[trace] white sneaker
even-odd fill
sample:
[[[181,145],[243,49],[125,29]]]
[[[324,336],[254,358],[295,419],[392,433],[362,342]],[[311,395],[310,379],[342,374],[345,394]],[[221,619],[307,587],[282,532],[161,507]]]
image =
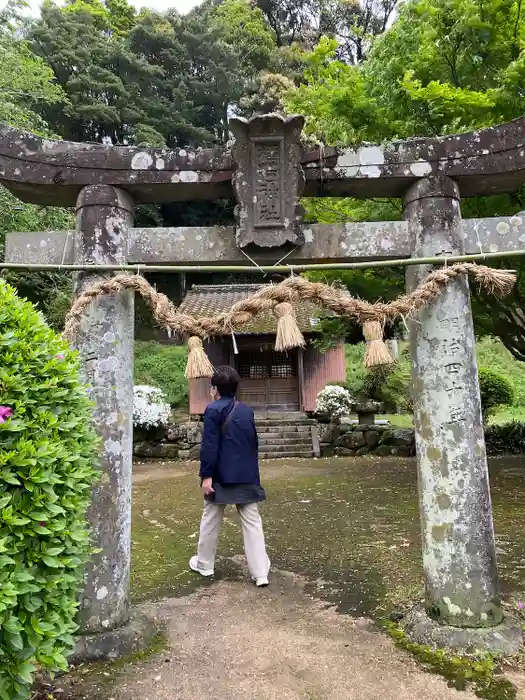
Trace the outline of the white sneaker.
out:
[[[264,587],[269,585],[268,576],[264,577],[251,577],[257,587]],[[270,559],[268,557],[268,572],[270,571],[271,565]]]
[[[214,569],[203,569],[199,567],[198,560],[197,556],[193,556],[189,562],[189,566],[191,570],[198,573],[204,577],[209,577],[214,575]]]

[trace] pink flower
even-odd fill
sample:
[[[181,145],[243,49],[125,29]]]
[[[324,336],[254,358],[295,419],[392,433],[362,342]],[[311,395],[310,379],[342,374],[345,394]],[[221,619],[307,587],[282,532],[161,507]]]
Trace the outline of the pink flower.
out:
[[[65,358],[65,357],[64,353],[59,353],[56,355],[56,359],[60,360],[64,360]]]
[[[522,601],[521,600],[517,601],[517,605],[516,603],[518,609],[521,610],[525,609],[525,603]]]
[[[5,421],[5,420],[11,417],[13,412],[11,408],[7,406],[0,405],[0,423],[6,422]]]

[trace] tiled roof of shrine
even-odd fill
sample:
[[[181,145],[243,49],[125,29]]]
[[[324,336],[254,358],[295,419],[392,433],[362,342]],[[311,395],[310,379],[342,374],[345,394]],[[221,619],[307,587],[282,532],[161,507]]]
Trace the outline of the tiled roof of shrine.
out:
[[[229,284],[227,285],[194,285],[188,292],[179,308],[180,311],[196,318],[203,317],[212,317],[229,310],[236,303],[252,295],[267,285],[247,284]],[[312,333],[321,315],[325,315],[322,309],[309,302],[304,302],[294,306],[298,326],[303,333]],[[267,312],[259,314],[248,324],[238,331],[239,335],[250,334],[275,334],[277,327],[277,319],[274,314]]]

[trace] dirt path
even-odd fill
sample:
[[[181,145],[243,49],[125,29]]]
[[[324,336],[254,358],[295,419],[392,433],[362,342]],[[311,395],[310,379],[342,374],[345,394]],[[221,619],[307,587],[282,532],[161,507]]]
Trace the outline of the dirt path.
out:
[[[396,649],[390,640],[365,619],[341,615],[305,594],[301,580],[291,574],[274,574],[271,586],[265,590],[257,589],[246,580],[220,581],[186,598],[171,598],[141,607],[166,623],[169,647],[157,658],[131,666],[108,687],[107,683],[93,685],[89,694],[83,697],[118,700],[251,700],[437,700],[473,700],[474,694],[451,690],[443,679],[420,671],[408,655]]]
[[[331,472],[337,473],[338,465],[334,464],[329,470],[330,460],[326,459],[300,458],[291,458],[283,460],[261,460],[261,466],[265,479],[289,478],[313,475],[317,473],[325,475]],[[197,479],[198,471],[198,462],[177,462],[173,461],[159,462],[140,462],[133,463],[133,483],[137,484],[154,481],[185,477],[193,474]]]

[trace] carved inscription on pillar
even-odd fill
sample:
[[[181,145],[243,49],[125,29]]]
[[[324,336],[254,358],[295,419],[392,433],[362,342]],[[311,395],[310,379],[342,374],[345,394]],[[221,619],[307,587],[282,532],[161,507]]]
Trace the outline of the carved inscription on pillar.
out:
[[[233,151],[236,167],[233,181],[235,194],[238,204],[235,211],[238,226],[236,235],[237,245],[243,247],[252,244],[262,247],[278,247],[288,242],[298,245],[305,243],[301,228],[303,209],[297,202],[304,188],[304,176],[300,163],[302,152],[300,137],[303,121],[302,117],[284,118],[278,115],[267,115],[249,120],[231,119],[230,125],[236,139]]]
[[[444,380],[443,384],[448,401],[448,418],[446,425],[462,422],[466,420],[466,416],[463,393],[466,387],[464,374],[466,370],[462,361],[464,354],[462,346],[454,335],[460,329],[460,319],[455,317],[441,319],[438,326],[448,338],[441,343],[441,351],[444,362]]]

